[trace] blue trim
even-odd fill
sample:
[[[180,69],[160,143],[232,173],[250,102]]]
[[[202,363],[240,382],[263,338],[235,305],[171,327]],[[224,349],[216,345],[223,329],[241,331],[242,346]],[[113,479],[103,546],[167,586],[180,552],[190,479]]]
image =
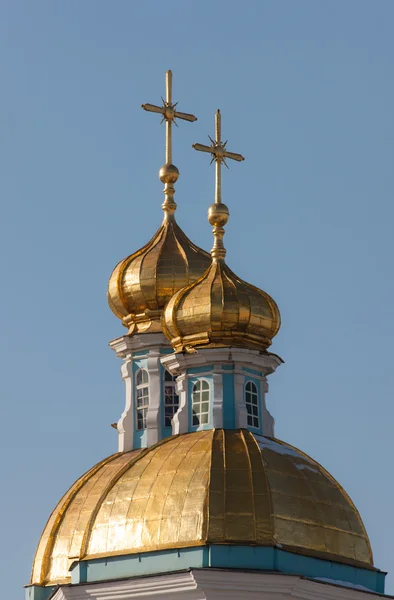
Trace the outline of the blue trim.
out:
[[[133,360],[133,368],[134,384],[135,382],[135,376],[136,372],[140,369],[143,369],[148,370],[147,367],[147,359],[145,358],[140,358],[136,360]]]
[[[163,438],[167,438],[172,436],[172,427],[163,427],[162,430]]]
[[[189,568],[198,568],[202,566],[208,566],[209,560],[209,547],[191,547],[193,548],[178,549],[138,554],[104,558],[100,558],[92,560],[83,561],[86,565],[83,579],[78,578],[78,572],[75,567],[71,568],[72,583],[87,583],[124,578],[132,576],[155,574],[181,570],[185,570]]]
[[[188,548],[167,550],[86,560],[75,563],[71,568],[72,583],[88,583],[97,581],[112,580],[127,577],[183,570],[190,568],[218,568],[276,572],[312,578],[323,578],[367,588],[372,591],[383,594],[384,590],[385,572],[353,566],[327,560],[310,557],[267,546],[210,545]],[[46,597],[32,596],[27,600],[47,600]]]
[[[288,574],[297,575],[313,578],[324,578],[362,586],[379,593],[384,593],[384,586],[385,574],[376,570],[365,569],[331,561],[314,558],[270,547],[246,546],[231,546],[211,545],[210,550],[210,566],[218,568],[230,568],[277,571]]]
[[[44,587],[44,586],[31,585],[26,587],[25,592],[25,600],[48,600],[52,595],[55,590],[58,586],[48,586]]]
[[[260,377],[262,376],[262,372],[260,371],[247,368],[243,367],[242,370],[247,373],[254,375],[256,375]]]
[[[207,366],[199,367],[195,367],[187,369],[187,374],[192,376],[196,374],[205,373],[209,374],[213,369],[213,365],[205,365]]]
[[[209,566],[219,568],[262,570],[265,571],[273,571],[277,570],[275,566],[275,557],[276,549],[272,547],[238,546],[211,545],[209,548],[210,554],[210,561]]]
[[[135,428],[134,437],[133,449],[143,448],[147,447],[147,429],[138,430],[136,429]]]
[[[174,352],[173,348],[171,347],[165,348],[167,347],[164,347],[160,348],[160,354],[163,355],[173,354]]]
[[[232,364],[224,364],[226,365],[222,365],[222,370],[227,371],[233,371],[234,369],[234,365]]]

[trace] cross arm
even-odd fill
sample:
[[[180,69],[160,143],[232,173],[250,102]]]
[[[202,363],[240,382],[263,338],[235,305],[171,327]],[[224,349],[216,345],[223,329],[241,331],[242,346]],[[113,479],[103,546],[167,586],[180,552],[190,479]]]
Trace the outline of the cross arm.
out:
[[[212,148],[213,147],[204,145],[197,143],[192,146],[195,150],[206,152],[212,154]]]
[[[155,105],[149,104],[144,104],[140,106],[145,110],[151,112],[159,113],[160,114],[164,114],[165,108],[166,107],[160,107]]]
[[[245,160],[245,158],[240,154],[230,152],[226,151],[224,154],[225,159],[226,158],[229,158],[240,162]]]
[[[192,122],[196,121],[198,119],[194,115],[186,113],[176,111],[174,115],[176,119],[177,118],[182,119],[187,121]]]

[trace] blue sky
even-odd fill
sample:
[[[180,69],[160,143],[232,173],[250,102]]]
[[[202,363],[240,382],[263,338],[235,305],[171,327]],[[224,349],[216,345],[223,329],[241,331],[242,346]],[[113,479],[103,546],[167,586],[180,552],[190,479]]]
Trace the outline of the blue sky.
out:
[[[27,583],[35,548],[47,517],[67,487],[85,470],[116,449],[116,432],[109,426],[122,413],[124,397],[118,362],[106,344],[124,331],[106,305],[106,282],[116,262],[148,241],[161,222],[162,186],[156,175],[164,160],[164,132],[157,117],[141,111],[141,102],[157,103],[164,92],[164,70],[171,68],[174,74],[174,100],[179,100],[179,109],[199,116],[196,124],[182,122],[175,132],[174,161],[182,173],[177,185],[178,221],[193,241],[209,250],[213,241],[205,212],[213,200],[214,171],[206,157],[191,150],[192,142],[206,143],[214,128],[214,110],[221,108],[223,133],[230,149],[247,157],[224,172],[223,198],[232,211],[225,235],[228,263],[239,276],[267,290],[279,304],[284,324],[272,347],[287,362],[271,377],[268,404],[276,419],[276,434],[319,460],[344,486],[359,509],[370,536],[377,567],[391,572],[386,590],[394,594],[394,568],[391,543],[394,536],[392,459],[394,298],[393,259],[394,126],[393,39],[394,3],[390,0],[243,0],[148,2],[88,0],[51,1],[3,0],[0,10],[2,212],[0,265],[3,283],[0,336],[3,481],[1,489],[3,597],[22,597],[21,585]]]

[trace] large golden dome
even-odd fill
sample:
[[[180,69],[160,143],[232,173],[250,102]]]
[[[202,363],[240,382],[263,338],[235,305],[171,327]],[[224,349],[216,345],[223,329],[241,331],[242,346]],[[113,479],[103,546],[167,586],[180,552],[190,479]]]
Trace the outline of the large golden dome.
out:
[[[69,567],[74,560],[214,544],[274,546],[302,554],[368,568],[374,564],[370,544],[361,519],[354,505],[343,489],[323,467],[300,451],[285,443],[253,434],[246,430],[210,430],[170,437],[147,449],[113,455],[96,465],[73,485],[56,507],[45,528],[39,543],[33,567],[32,584],[46,585],[70,582]]]

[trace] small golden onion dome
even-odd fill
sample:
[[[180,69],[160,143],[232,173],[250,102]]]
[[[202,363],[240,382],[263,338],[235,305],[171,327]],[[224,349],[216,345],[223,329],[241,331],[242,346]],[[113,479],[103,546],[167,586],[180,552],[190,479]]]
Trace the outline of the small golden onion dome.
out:
[[[43,532],[34,561],[31,584],[53,585],[70,582],[70,564],[78,560],[214,544],[272,546],[300,554],[366,568],[373,568],[373,559],[369,540],[358,511],[344,490],[322,466],[299,450],[281,441],[256,435],[246,430],[224,430],[219,429],[185,434],[167,438],[151,448],[113,455],[99,463],[78,480],[65,495],[54,510]]]
[[[222,202],[211,205],[207,216],[213,228],[215,242],[212,251],[212,263],[199,280],[175,293],[168,303],[163,313],[163,330],[176,352],[200,346],[208,347],[229,346],[245,347],[265,351],[271,344],[272,339],[280,329],[280,312],[274,300],[265,292],[242,280],[229,269],[224,260],[226,252],[223,245],[224,226],[228,219],[229,213],[226,206]]]
[[[108,302],[111,309],[128,329],[130,333],[152,332],[161,331],[160,319],[164,306],[177,290],[195,281],[204,273],[211,261],[209,254],[192,243],[177,224],[174,215],[176,204],[173,199],[174,185],[178,177],[178,169],[173,165],[165,165],[160,171],[160,179],[165,185],[166,199],[162,206],[165,213],[162,225],[150,241],[142,248],[118,263],[110,277],[108,288]]]

